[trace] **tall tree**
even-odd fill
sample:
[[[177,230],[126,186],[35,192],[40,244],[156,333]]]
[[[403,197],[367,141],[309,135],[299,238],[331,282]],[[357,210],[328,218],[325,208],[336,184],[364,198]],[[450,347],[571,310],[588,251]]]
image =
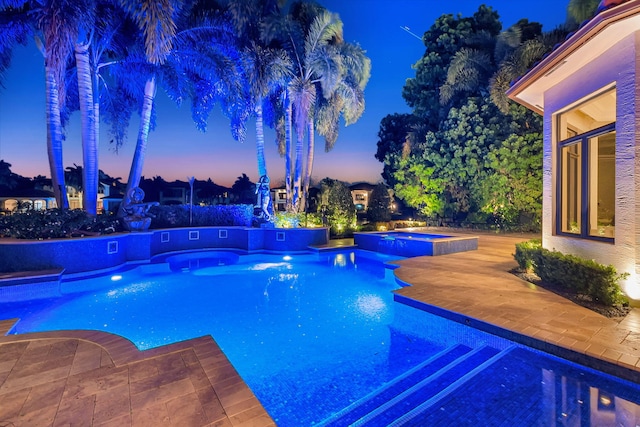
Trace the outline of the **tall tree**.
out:
[[[105,71],[110,66],[123,59],[126,46],[123,41],[128,38],[128,43],[132,42],[133,36],[129,23],[121,9],[109,1],[95,1],[89,3],[86,19],[79,23],[78,38],[75,43],[74,50],[78,92],[78,105],[81,115],[81,132],[83,152],[83,208],[89,215],[97,214],[97,200],[99,184],[99,170],[98,153],[101,103],[107,108],[107,117],[113,121],[113,117],[120,116],[128,117],[121,126],[127,125],[133,106],[131,102],[127,103],[126,95],[118,94],[124,98],[117,105],[111,101],[112,97],[106,92],[110,90],[113,96],[118,89],[113,87],[113,79],[108,80]],[[112,127],[112,134],[119,144],[124,132],[119,131],[114,132]]]
[[[219,10],[214,3],[200,4],[194,9],[182,9],[183,3],[177,0],[133,2],[120,0],[144,34],[145,62],[136,61],[135,54],[129,64],[131,69],[146,76],[138,136],[123,205],[127,203],[130,191],[139,184],[145,155],[158,81],[162,79],[169,96],[179,104],[186,96],[192,99],[192,116],[197,127],[204,131],[209,113],[217,101],[221,101],[223,110],[232,118],[231,127],[233,136],[237,139],[243,139],[246,120],[248,116],[246,102],[242,98],[244,80],[236,77],[240,72],[238,51],[231,27],[219,17]],[[209,10],[200,6],[212,6]]]
[[[343,42],[336,45],[340,55],[340,61],[336,62],[340,65],[335,91],[329,96],[317,97],[315,124],[318,133],[325,137],[325,151],[330,152],[337,140],[339,132],[339,117],[344,117],[345,127],[353,124],[361,117],[365,109],[364,90],[370,77],[371,63],[365,52],[360,46]],[[308,195],[314,156],[314,135],[310,127],[308,136],[309,142],[307,149],[307,164],[305,172],[303,196],[304,194],[305,200]]]
[[[9,64],[12,45],[18,42],[24,43],[27,35],[34,35],[44,57],[46,102],[47,148],[53,190],[58,207],[66,209],[68,205],[65,186],[62,150],[63,132],[61,113],[65,97],[65,84],[64,75],[67,64],[72,54],[72,46],[77,38],[78,26],[86,17],[86,5],[84,1],[62,0],[37,1],[33,0],[1,0],[0,5],[2,32],[3,36],[0,45],[0,74]]]
[[[411,148],[411,143],[410,138],[415,126],[418,122],[416,117],[412,114],[396,114],[387,115],[382,119],[378,133],[377,150],[375,156],[377,160],[383,163],[383,168],[382,177],[387,185],[393,188],[396,183],[393,175],[396,159],[400,158],[404,152],[408,155]]]
[[[304,209],[303,164],[304,138],[306,132],[308,139],[307,153],[312,157],[307,159],[307,165],[313,160],[313,140],[316,100],[319,95],[329,99],[335,92],[339,82],[342,57],[336,45],[342,43],[342,22],[337,15],[313,5],[298,3],[292,11],[291,25],[287,28],[288,45],[292,50],[294,73],[288,88],[288,95],[292,108],[292,121],[296,136],[294,170],[292,182],[292,210],[297,211]]]
[[[367,219],[372,222],[386,222],[391,220],[391,210],[390,212],[391,198],[388,188],[382,183],[378,183],[374,188],[371,194],[367,209]]]
[[[145,58],[151,66],[160,66],[164,63],[172,48],[172,43],[176,33],[176,21],[182,3],[178,0],[164,0],[160,1],[148,0],[137,1],[129,0],[120,0],[120,4],[124,9],[135,21],[139,29],[144,35]],[[151,114],[156,91],[156,71],[151,67],[145,83],[140,122],[136,146],[125,193],[121,206],[131,203],[129,195],[132,189],[138,186],[141,178],[151,122]]]
[[[572,19],[578,24],[593,17],[596,13],[600,0],[570,0],[567,8],[568,16]]]

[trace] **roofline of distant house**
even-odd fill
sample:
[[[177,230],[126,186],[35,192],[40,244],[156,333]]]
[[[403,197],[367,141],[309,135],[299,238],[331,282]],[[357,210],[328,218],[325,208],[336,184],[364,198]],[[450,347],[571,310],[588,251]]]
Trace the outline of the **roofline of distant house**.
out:
[[[521,92],[547,73],[556,66],[563,60],[581,47],[597,34],[609,26],[619,21],[640,13],[640,0],[631,0],[626,2],[602,11],[582,27],[576,31],[573,35],[512,85],[506,92],[507,96],[514,101],[542,115],[544,111],[535,106],[516,98]]]

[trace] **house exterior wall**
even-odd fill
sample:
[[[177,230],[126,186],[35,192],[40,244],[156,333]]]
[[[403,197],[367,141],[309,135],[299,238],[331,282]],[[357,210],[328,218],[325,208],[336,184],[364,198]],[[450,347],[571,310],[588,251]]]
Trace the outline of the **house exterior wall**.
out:
[[[640,81],[640,58],[638,54],[640,43],[640,32],[636,32],[613,46],[605,53],[592,62],[575,72],[568,78],[544,93],[543,203],[543,223],[542,238],[544,247],[588,259],[593,259],[600,263],[614,265],[619,272],[629,272],[629,277],[623,284],[624,292],[636,302],[640,302],[640,191]],[[556,153],[557,113],[615,83],[617,95],[616,114],[616,164],[615,241],[611,243],[555,235],[556,225]]]

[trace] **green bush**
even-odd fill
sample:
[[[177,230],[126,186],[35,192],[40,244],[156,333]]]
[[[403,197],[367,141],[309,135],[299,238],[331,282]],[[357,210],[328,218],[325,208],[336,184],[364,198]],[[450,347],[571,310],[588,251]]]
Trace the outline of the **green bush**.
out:
[[[192,211],[192,221],[190,225],[190,210],[189,205],[172,205],[166,206],[155,206],[150,209],[150,213],[155,216],[151,222],[151,229],[182,227],[197,226],[241,226],[250,227],[252,222],[253,214],[253,205],[224,205],[202,206],[194,205]]]
[[[275,214],[275,227],[280,228],[315,227],[323,227],[321,214],[317,213],[299,213],[277,212]]]
[[[613,266],[600,264],[592,260],[587,260],[576,256],[564,254],[557,251],[552,251],[542,248],[540,240],[533,240],[516,244],[516,251],[514,257],[522,269],[530,271],[532,268],[542,281],[561,287],[575,291],[576,293],[590,296],[593,300],[609,306],[620,304],[628,304],[628,300],[620,289],[619,282],[627,277],[627,273],[618,274]]]
[[[107,234],[122,231],[122,226],[114,214],[102,214],[95,217],[89,216],[81,209],[71,210],[51,209],[40,211],[31,211],[10,215],[0,216],[0,236],[21,239],[45,239],[73,237],[91,234]]]

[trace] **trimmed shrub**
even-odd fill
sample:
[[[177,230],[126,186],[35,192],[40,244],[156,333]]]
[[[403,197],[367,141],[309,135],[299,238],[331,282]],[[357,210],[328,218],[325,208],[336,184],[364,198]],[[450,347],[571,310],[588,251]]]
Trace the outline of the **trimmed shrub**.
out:
[[[619,282],[627,277],[627,273],[618,274],[612,265],[603,265],[591,260],[587,260],[576,256],[564,254],[557,251],[552,251],[542,248],[540,240],[533,240],[516,244],[516,251],[514,257],[522,269],[530,271],[532,268],[542,281],[573,291],[577,293],[590,296],[593,300],[609,306],[620,304],[624,305],[628,304],[628,299],[621,291]]]
[[[151,220],[151,229],[197,226],[241,226],[250,227],[252,223],[253,213],[253,205],[244,204],[246,205],[222,205],[204,206],[194,205],[192,211],[192,222],[190,225],[190,209],[189,205],[155,206],[150,209],[150,213],[156,217]]]
[[[39,240],[56,238],[75,237],[97,234],[108,234],[124,230],[114,214],[101,214],[95,217],[91,217],[82,210],[78,209],[72,210],[51,209],[40,211],[30,211],[23,213],[17,213],[12,215],[0,216],[0,236],[21,239],[34,239]]]

